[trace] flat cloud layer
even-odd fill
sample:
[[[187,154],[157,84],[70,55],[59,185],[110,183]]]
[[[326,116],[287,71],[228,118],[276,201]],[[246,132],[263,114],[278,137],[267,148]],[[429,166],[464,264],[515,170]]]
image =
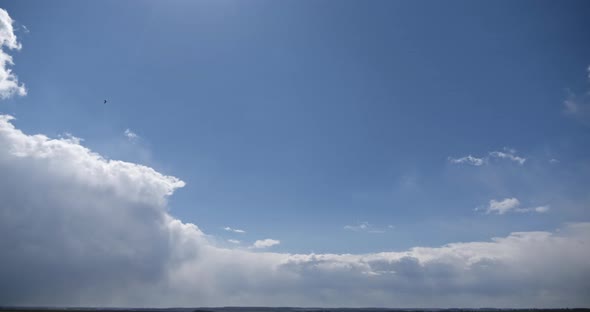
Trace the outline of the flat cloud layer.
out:
[[[166,198],[185,185],[180,179],[163,175],[148,167],[104,158],[81,145],[76,138],[52,139],[42,135],[28,135],[16,128],[10,116],[0,115],[0,295],[0,303],[6,305],[163,306],[259,305],[328,306],[460,307],[514,307],[519,306],[554,307],[590,306],[590,223],[567,224],[557,232],[521,232],[483,242],[455,243],[436,248],[413,248],[407,251],[356,255],[348,254],[292,254],[261,252],[241,248],[229,249],[216,246],[196,225],[182,222],[168,214]]]

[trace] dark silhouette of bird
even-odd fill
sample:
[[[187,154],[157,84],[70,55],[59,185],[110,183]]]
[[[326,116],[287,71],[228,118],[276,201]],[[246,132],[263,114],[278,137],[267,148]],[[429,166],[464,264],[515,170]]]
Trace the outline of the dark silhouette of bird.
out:
[[[106,104],[107,102],[107,100],[105,99],[103,104]]]

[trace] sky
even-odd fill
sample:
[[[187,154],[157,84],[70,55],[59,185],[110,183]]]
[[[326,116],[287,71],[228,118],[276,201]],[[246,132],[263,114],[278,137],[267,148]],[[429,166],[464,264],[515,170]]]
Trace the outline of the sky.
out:
[[[590,198],[590,4],[585,1],[227,1],[24,1],[0,1],[0,222],[0,305],[121,306],[225,306],[229,305],[431,307],[590,307]]]

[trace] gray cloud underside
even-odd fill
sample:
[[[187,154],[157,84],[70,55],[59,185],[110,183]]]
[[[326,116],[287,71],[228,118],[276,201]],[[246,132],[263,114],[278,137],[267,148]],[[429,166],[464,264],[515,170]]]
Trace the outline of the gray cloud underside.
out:
[[[167,197],[185,184],[179,179],[161,174],[150,168],[136,164],[106,159],[86,148],[75,138],[52,139],[42,135],[28,135],[15,128],[9,116],[0,116],[0,123],[0,303],[6,305],[179,306],[238,305],[445,307],[497,307],[534,306],[539,307],[590,306],[590,223],[567,224],[557,232],[522,232],[484,242],[455,243],[436,248],[413,248],[407,251],[367,254],[295,254],[260,252],[242,248],[230,249],[217,246],[195,225],[182,222],[168,214]]]

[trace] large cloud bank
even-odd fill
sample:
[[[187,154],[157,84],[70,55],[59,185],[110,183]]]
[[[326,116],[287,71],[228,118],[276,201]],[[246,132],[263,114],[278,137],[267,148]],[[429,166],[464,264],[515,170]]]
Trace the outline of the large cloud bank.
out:
[[[436,248],[413,248],[407,251],[358,255],[346,254],[280,254],[218,247],[196,226],[173,218],[167,211],[166,198],[185,183],[176,178],[163,175],[145,166],[106,159],[84,147],[76,138],[52,139],[42,135],[28,135],[16,128],[11,116],[1,115],[0,120],[0,298],[0,303],[8,305],[193,306],[223,305],[372,306],[417,307],[474,306],[533,306],[590,306],[590,223],[570,224],[555,232],[522,232],[485,242],[455,243]]]

